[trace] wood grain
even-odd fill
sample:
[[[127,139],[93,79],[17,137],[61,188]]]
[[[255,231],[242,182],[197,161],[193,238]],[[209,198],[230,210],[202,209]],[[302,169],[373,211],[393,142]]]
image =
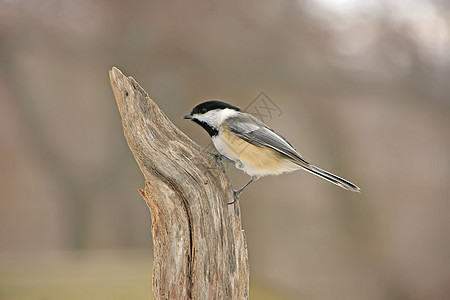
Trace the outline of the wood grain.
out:
[[[122,119],[124,133],[129,146],[145,178],[145,189],[140,191],[151,212],[153,244],[153,299],[247,299],[249,295],[249,268],[246,241],[241,225],[239,204],[227,205],[232,200],[232,189],[229,182],[220,169],[207,169],[215,164],[214,159],[176,127],[132,77],[125,77],[115,66],[109,73],[112,87]]]

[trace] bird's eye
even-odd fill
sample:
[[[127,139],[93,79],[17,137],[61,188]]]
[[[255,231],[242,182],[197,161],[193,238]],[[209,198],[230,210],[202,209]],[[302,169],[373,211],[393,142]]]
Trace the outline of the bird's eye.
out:
[[[202,115],[203,114],[207,112],[207,109],[206,108],[202,108],[201,111]]]

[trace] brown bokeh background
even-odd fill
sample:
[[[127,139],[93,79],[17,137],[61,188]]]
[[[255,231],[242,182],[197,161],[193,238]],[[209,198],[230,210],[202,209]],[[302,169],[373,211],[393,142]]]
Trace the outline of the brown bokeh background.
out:
[[[172,121],[198,143],[207,147],[210,139],[200,127],[181,119],[195,104],[208,99],[221,99],[242,107],[259,108],[258,96],[263,91],[281,111],[263,120],[287,138],[311,162],[351,180],[362,188],[361,195],[344,191],[305,172],[261,179],[244,192],[240,201],[249,250],[253,299],[450,299],[450,5],[445,1],[362,1],[340,0],[278,1],[86,1],[0,1],[0,299],[148,299],[151,294],[151,244],[149,211],[137,191],[145,183],[123,137],[120,118],[109,84],[108,71],[113,65],[137,79]],[[229,168],[236,187],[248,178]]]

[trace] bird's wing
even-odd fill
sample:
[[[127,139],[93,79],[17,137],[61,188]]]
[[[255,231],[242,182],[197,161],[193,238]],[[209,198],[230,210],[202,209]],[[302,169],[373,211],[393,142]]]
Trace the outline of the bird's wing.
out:
[[[254,145],[261,147],[269,147],[291,159],[295,163],[307,171],[312,173],[341,187],[348,190],[356,192],[360,191],[359,187],[348,181],[333,174],[314,166],[305,161],[290,143],[280,135],[276,133],[262,122],[253,116],[246,114],[240,114],[224,121],[224,123],[234,135]]]
[[[285,155],[300,165],[308,164],[300,155],[294,147],[284,138],[275,132],[258,119],[248,114],[238,114],[238,115],[231,117],[224,121],[225,124],[232,133],[238,137],[252,144],[260,147],[262,146],[269,147],[282,154]]]

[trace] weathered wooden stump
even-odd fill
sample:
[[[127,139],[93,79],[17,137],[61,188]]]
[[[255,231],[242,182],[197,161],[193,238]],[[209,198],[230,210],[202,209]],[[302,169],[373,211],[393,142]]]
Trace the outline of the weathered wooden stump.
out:
[[[174,125],[132,77],[126,77],[115,67],[110,72],[110,80],[122,119],[125,137],[132,152],[145,178],[145,189],[140,191],[151,211],[153,242],[153,299],[247,299],[249,294],[249,270],[247,248],[244,234],[241,227],[239,204],[227,205],[232,200],[232,189],[228,180],[220,169],[207,169],[215,164],[213,157],[205,152]]]

